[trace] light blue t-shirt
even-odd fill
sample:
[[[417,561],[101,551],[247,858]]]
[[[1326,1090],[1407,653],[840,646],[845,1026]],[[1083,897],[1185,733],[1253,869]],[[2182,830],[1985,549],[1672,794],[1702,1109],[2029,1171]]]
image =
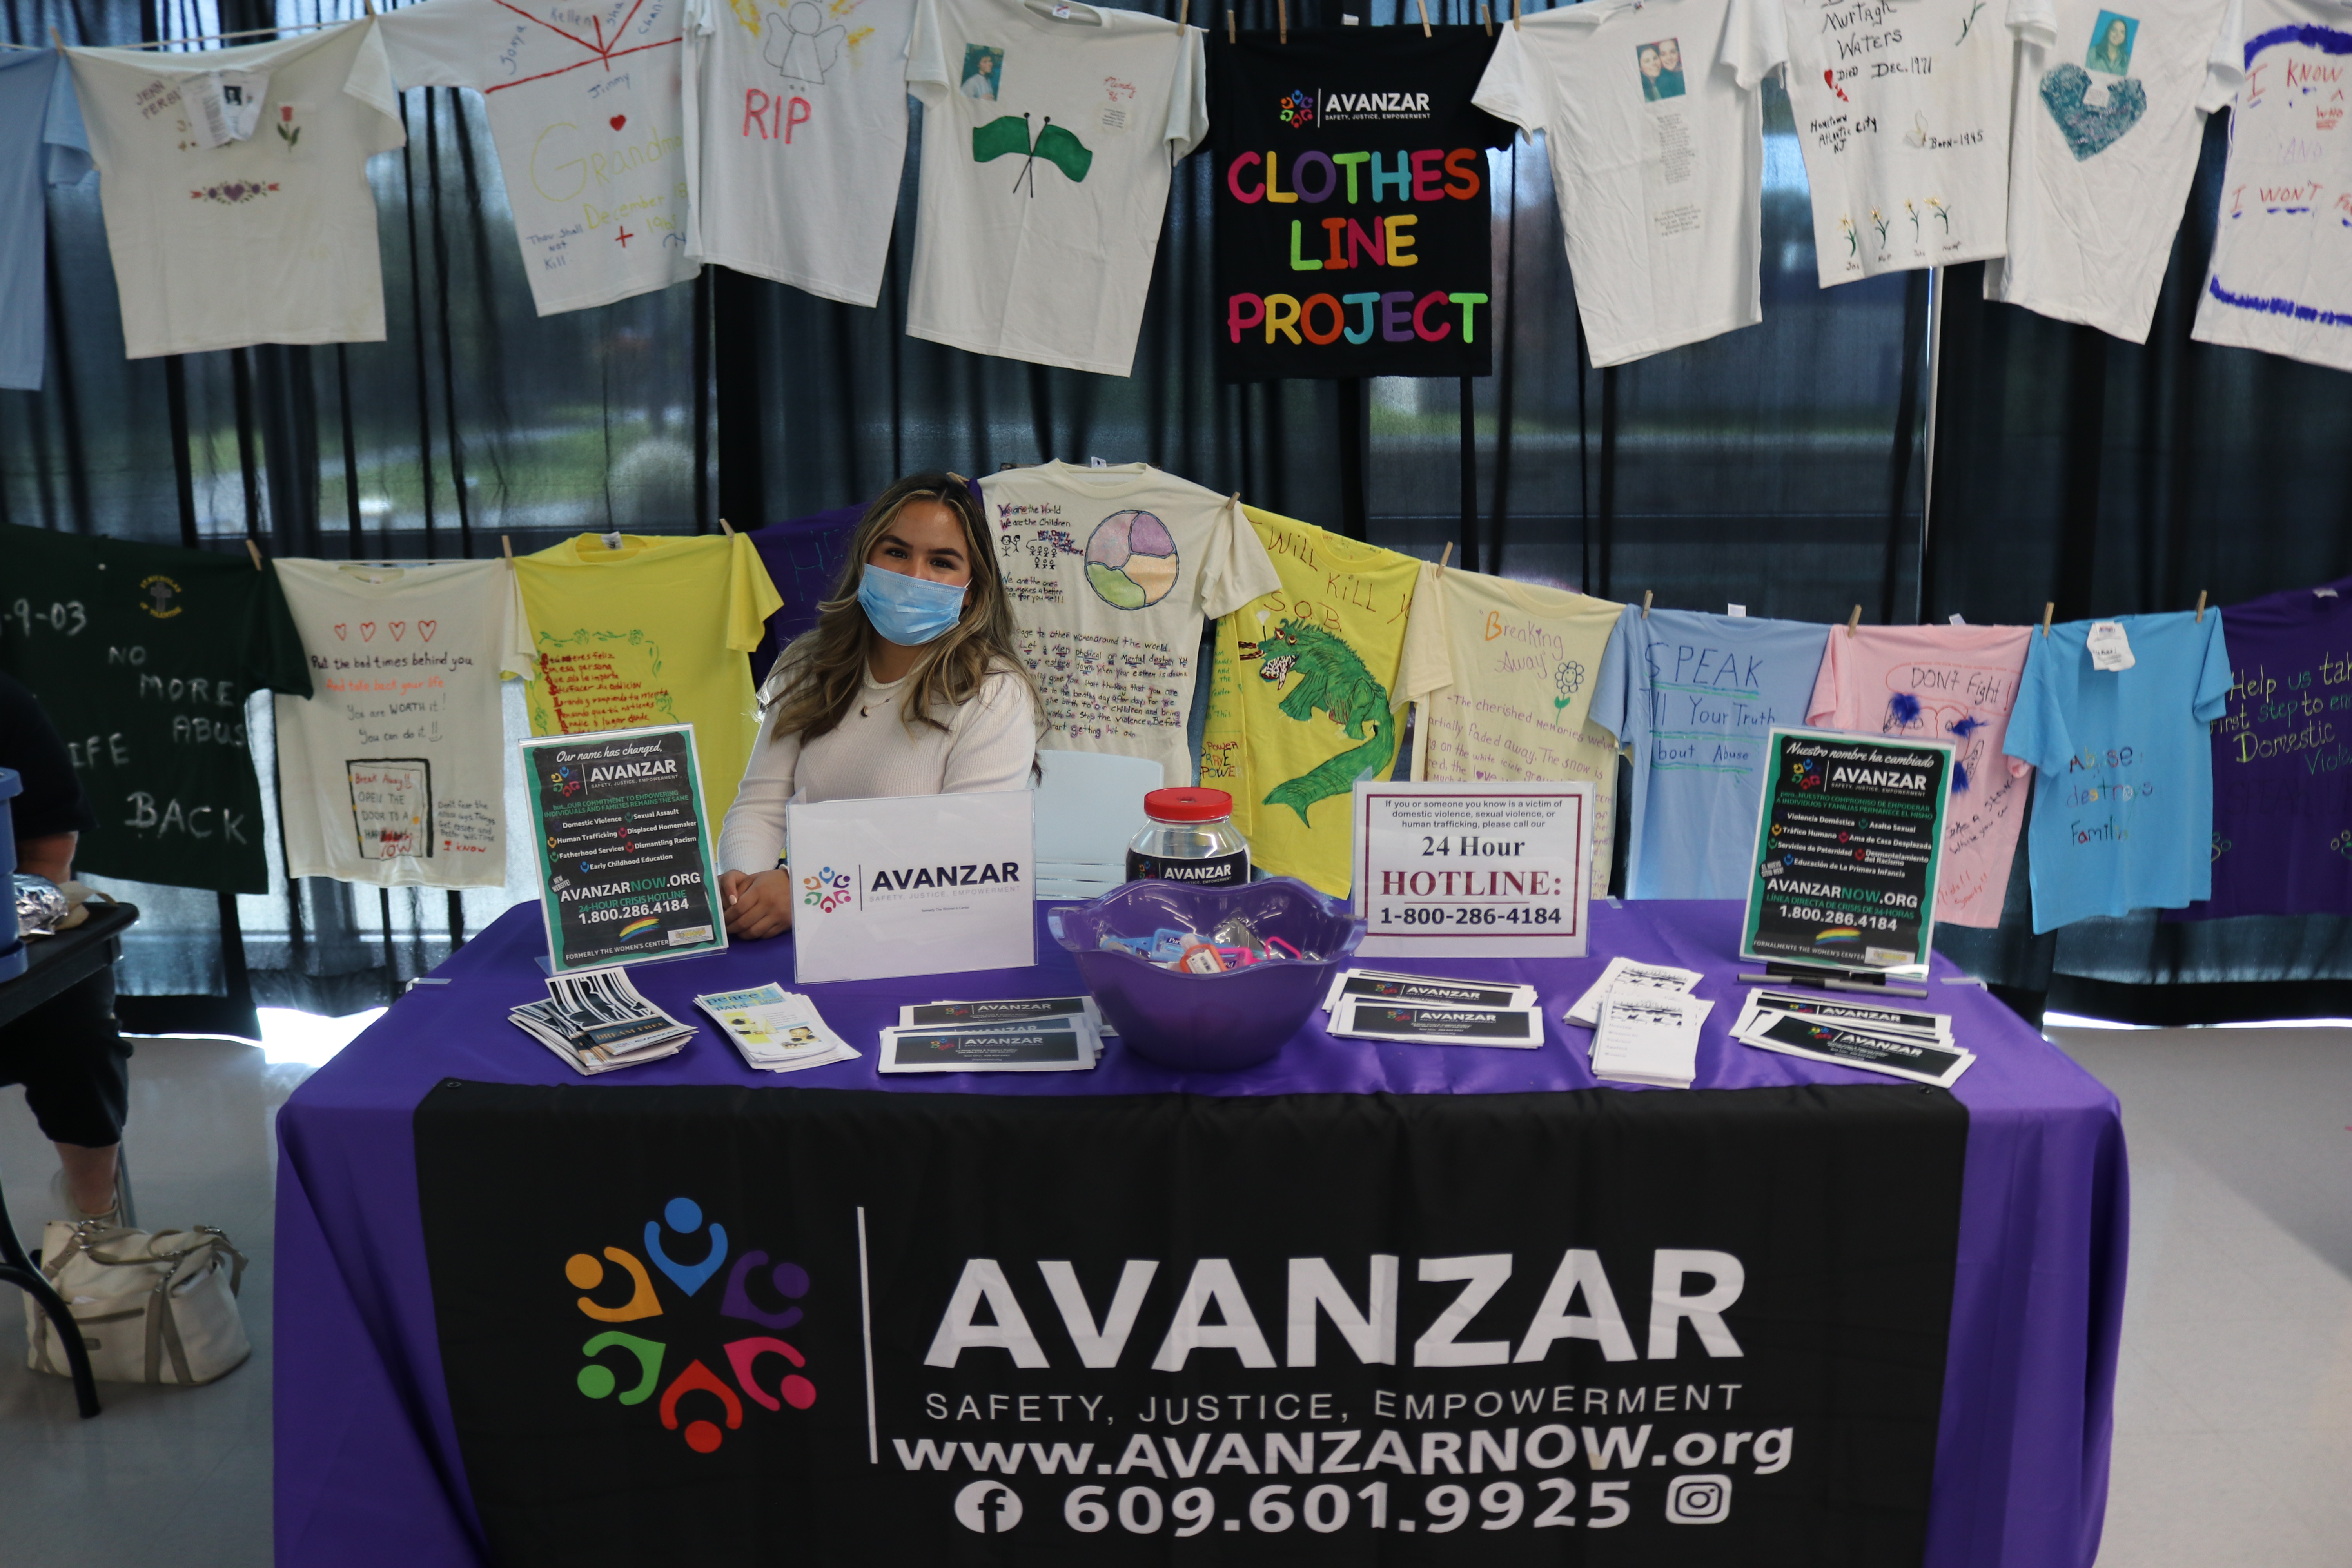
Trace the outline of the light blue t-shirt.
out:
[[[58,50],[0,53],[0,389],[39,390],[43,379],[46,335],[46,185],[76,184],[92,169],[70,74]]]
[[[2010,720],[2004,751],[2038,770],[2028,838],[2035,933],[2088,917],[2120,915],[2139,908],[2179,908],[2210,895],[2213,781],[2208,724],[2225,713],[2233,679],[2218,610],[2199,618],[2188,612],[2119,617],[2135,663],[2125,670],[2098,670],[2085,645],[2093,622],[2067,622],[2032,638],[2018,701]]]
[[[1600,668],[1591,718],[1632,749],[1633,771],[1626,888],[1634,899],[1734,899],[1746,897],[1762,792],[1765,742],[1771,726],[1802,726],[1823,656],[1829,627],[1788,621],[1655,609],[1645,618],[1638,606],[1628,606],[1613,629]]]

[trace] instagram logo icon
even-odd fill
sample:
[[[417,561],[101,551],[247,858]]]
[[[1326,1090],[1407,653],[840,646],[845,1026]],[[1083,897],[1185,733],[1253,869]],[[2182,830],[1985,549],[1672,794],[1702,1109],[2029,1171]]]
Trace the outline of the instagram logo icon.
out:
[[[1675,1478],[1667,1491],[1665,1518],[1669,1523],[1700,1525],[1720,1523],[1729,1516],[1732,1483],[1729,1476],[1688,1474]]]

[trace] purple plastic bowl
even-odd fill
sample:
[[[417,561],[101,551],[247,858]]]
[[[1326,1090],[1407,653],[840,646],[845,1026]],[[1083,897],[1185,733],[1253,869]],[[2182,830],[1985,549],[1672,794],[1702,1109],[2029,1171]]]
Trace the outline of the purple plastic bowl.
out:
[[[1343,966],[1364,934],[1365,925],[1345,900],[1331,899],[1296,879],[1278,878],[1236,887],[1199,888],[1160,880],[1131,881],[1090,902],[1049,910],[1048,930],[1071,954],[1089,990],[1128,1048],[1160,1066],[1181,1070],[1231,1071],[1270,1060],[1323,1000],[1335,969]],[[1235,914],[1247,918],[1262,937],[1279,937],[1316,960],[1267,962],[1206,975],[1181,973],[1098,944],[1101,935],[1148,936],[1164,926],[1207,933]]]

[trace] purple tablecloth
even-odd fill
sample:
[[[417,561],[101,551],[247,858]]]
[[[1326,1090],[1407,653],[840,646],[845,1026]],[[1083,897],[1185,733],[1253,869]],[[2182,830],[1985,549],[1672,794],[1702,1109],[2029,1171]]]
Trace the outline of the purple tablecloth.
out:
[[[276,1536],[279,1568],[487,1563],[449,1417],[419,1216],[411,1112],[440,1079],[541,1084],[574,1081],[570,1068],[505,1020],[507,1008],[543,994],[544,932],[535,905],[511,910],[436,972],[453,984],[418,988],[307,1082],[281,1112],[276,1271]],[[1929,1568],[2091,1568],[2105,1509],[2126,1237],[2127,1184],[2119,1109],[2111,1093],[1975,985],[1943,984],[1950,966],[1939,958],[1929,1007],[1952,1014],[1956,1037],[1981,1058],[1955,1089],[1970,1112],[1959,1249],[1927,1563]],[[1738,905],[1663,902],[1593,908],[1593,956],[1579,961],[1460,961],[1413,966],[1432,973],[1529,982],[1538,987],[1552,1038],[1537,1052],[1332,1040],[1316,1019],[1270,1064],[1234,1075],[1191,1076],[1159,1069],[1114,1047],[1093,1073],[881,1079],[866,1058],[772,1079],[751,1073],[708,1025],[683,1054],[622,1075],[631,1084],[733,1083],[1007,1094],[1487,1093],[1593,1088],[1580,1031],[1557,1019],[1613,953],[1704,971],[1698,994],[1717,1001],[1696,1058],[1702,1089],[1885,1081],[1737,1045],[1726,1034],[1745,990],[1734,978]],[[1067,994],[1082,987],[1040,922],[1036,969],[809,987],[830,1024],[864,1049],[906,1002]],[[789,938],[632,971],[642,992],[679,1019],[697,1019],[692,994],[792,978]],[[530,1226],[492,1191],[480,1194],[482,1224]]]

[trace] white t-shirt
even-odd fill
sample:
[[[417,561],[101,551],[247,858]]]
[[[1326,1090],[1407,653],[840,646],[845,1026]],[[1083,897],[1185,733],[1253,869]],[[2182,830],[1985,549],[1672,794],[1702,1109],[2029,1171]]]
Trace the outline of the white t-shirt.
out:
[[[1129,375],[1166,206],[1172,166],[1207,133],[1202,35],[1162,18],[1068,0],[919,0],[906,72],[909,89],[925,107],[919,216],[907,332],[976,353],[1119,376]]]
[[[511,568],[501,560],[406,567],[281,558],[277,573],[310,666],[314,689],[310,699],[276,698],[279,784],[289,873],[385,886],[471,887],[505,885],[506,867],[499,679],[506,670],[530,677],[534,658]]]
[[[961,793],[1001,792],[1029,787],[1037,744],[1036,713],[1027,686],[1015,676],[1000,672],[986,679],[971,700],[954,710],[935,709],[932,716],[948,728],[906,727],[898,703],[907,681],[879,682],[869,672],[852,708],[840,726],[813,741],[772,734],[772,704],[782,688],[787,660],[782,660],[761,691],[762,721],[740,785],[723,820],[719,847],[720,868],[756,874],[774,868],[785,858],[787,804]]]
[[[537,310],[541,316],[604,305],[695,277],[680,89],[681,5],[675,0],[588,0],[528,11],[494,0],[430,0],[388,13],[382,25],[394,78],[404,89],[435,85],[481,90]]]
[[[2146,341],[2210,112],[2229,104],[2242,77],[2240,0],[2170,0],[2167,5],[2135,4],[2129,16],[2106,9],[2100,0],[2030,0],[2022,25],[2012,133],[2007,258],[1988,261],[1983,293],[2054,319],[2089,325],[2137,344]]]
[[[1783,0],[1787,85],[1811,189],[1820,281],[1823,287],[1880,274],[1999,257],[2006,250],[2008,154],[2014,37],[2025,10],[2041,0]],[[1742,78],[1767,70],[1778,53],[1769,46],[1761,61],[1742,62]]]
[[[1021,633],[1020,652],[1041,689],[1052,730],[1041,744],[1047,748],[1145,757],[1161,762],[1167,786],[1188,785],[1194,776],[1187,733],[1203,617],[1219,617],[1283,586],[1256,531],[1228,498],[1140,463],[1095,468],[1054,462],[982,478],[983,506],[995,533],[999,564]]]
[[[363,168],[369,156],[404,145],[394,90],[375,23],[362,21],[288,40],[188,55],[131,49],[67,50],[94,162],[121,309],[126,356],[132,359],[257,344],[383,341],[385,331],[375,202]]]
[[[873,307],[886,266],[907,137],[906,52],[915,0],[686,0],[688,43],[683,61],[687,174],[698,236],[691,258],[790,285],[824,299]]]
[[[1522,26],[1502,29],[1474,102],[1530,132],[1545,132],[1580,315],[1594,365],[1616,365],[1760,321],[1759,271],[1761,202],[1760,68],[1740,74],[1759,52],[1753,39],[1772,0],[1590,0],[1523,18]]]
[[[2257,349],[2326,366],[2352,371],[2352,132],[2345,128],[2346,92],[2341,75],[2352,48],[2352,9],[2323,0],[2245,0],[2244,79],[2232,105],[2230,152],[2223,180],[2213,254],[2191,337],[2202,342]]]

